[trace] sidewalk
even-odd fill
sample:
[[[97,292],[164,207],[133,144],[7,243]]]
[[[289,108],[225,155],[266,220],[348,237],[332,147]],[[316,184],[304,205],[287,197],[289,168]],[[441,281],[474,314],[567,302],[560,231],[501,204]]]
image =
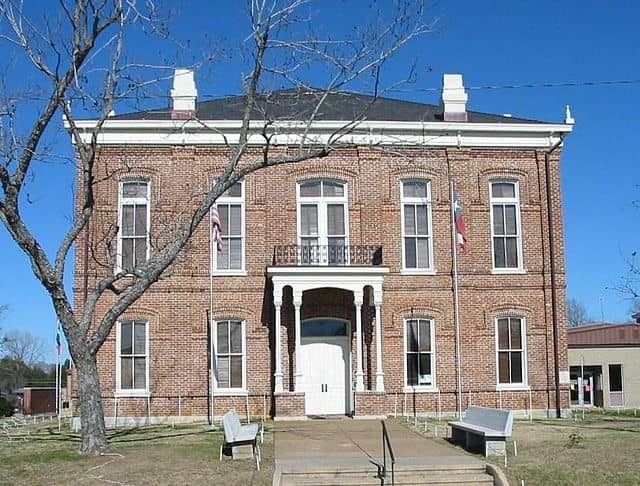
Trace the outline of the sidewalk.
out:
[[[292,422],[277,422],[275,428],[275,454],[276,466],[293,465],[304,462],[310,464],[333,463],[370,464],[370,460],[380,461],[382,457],[382,438],[380,420],[355,420],[346,418],[327,420],[312,420]],[[481,464],[482,462],[461,451],[437,443],[401,425],[392,419],[386,422],[388,432],[395,455],[398,464],[415,464],[452,465]]]

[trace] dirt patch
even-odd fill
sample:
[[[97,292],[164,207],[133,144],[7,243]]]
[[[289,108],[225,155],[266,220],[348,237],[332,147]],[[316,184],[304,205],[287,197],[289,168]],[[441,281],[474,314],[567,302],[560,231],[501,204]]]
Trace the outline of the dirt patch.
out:
[[[218,454],[223,432],[212,431],[206,425],[179,428],[157,427],[116,430],[110,433],[114,449],[108,454],[96,457],[84,457],[76,453],[79,437],[67,431],[60,433],[53,429],[42,429],[33,432],[27,440],[3,441],[0,446],[0,484],[58,485],[101,484],[151,485],[197,484],[254,485],[271,485],[273,471],[273,435],[267,432],[261,446],[262,456],[261,471],[256,471],[253,460],[236,460],[226,457],[220,463]]]

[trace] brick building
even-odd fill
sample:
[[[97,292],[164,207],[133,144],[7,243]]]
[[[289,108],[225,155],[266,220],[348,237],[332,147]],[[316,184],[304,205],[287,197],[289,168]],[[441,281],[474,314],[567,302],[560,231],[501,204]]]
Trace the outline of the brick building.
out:
[[[342,139],[342,148],[321,159],[267,168],[247,176],[216,202],[222,225],[222,251],[211,251],[210,228],[203,224],[170,273],[127,310],[100,351],[98,360],[107,422],[201,419],[235,409],[278,418],[324,415],[378,416],[393,413],[452,414],[471,403],[545,415],[568,409],[568,370],[564,310],[565,280],[559,163],[563,137],[573,128],[569,112],[564,123],[555,124],[467,111],[467,97],[460,75],[447,76],[439,106],[345,93],[329,94],[306,138],[320,143],[366,107],[366,117]],[[229,150],[224,142],[236,136],[243,108],[242,97],[198,102],[191,72],[177,70],[170,108],[115,116],[105,122],[99,140],[98,172],[104,176],[96,186],[97,208],[88,238],[83,234],[77,245],[74,292],[83,296],[83,286],[102,272],[99,242],[116,227],[118,268],[132,267],[163,242],[163,232],[189,205],[189,195],[210,183],[227,161]],[[273,156],[297,143],[310,109],[320,99],[317,92],[288,90],[261,97],[254,117],[256,130],[245,158],[261,157],[263,120],[269,119]],[[453,253],[451,182],[455,185],[466,223],[467,251]],[[98,309],[106,310],[110,297],[105,296]]]

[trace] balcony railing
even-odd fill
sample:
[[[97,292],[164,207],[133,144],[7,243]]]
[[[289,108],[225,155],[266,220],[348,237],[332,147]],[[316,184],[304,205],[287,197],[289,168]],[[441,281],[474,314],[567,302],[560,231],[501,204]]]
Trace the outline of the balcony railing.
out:
[[[273,258],[273,266],[377,266],[382,265],[382,247],[374,245],[282,245],[274,247]]]

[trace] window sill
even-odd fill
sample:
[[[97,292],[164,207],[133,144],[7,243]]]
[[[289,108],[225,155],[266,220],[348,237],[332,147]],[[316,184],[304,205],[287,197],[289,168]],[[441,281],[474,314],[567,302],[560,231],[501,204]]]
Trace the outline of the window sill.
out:
[[[248,391],[244,389],[217,389],[213,391],[213,395],[216,396],[248,396]]]
[[[117,390],[114,394],[116,398],[147,398],[151,396],[151,392],[148,390]]]
[[[244,270],[236,270],[234,271],[216,271],[211,274],[215,277],[220,276],[247,276],[248,272]]]
[[[510,268],[506,269],[502,268],[493,268],[491,271],[492,274],[499,275],[523,274],[527,274],[527,270],[523,268]]]
[[[496,391],[529,391],[532,389],[526,384],[500,384],[496,386]]]
[[[435,386],[416,386],[414,387],[410,386],[406,386],[402,389],[404,393],[435,393],[439,392],[439,388]]]
[[[418,276],[423,275],[436,275],[437,271],[434,269],[402,269],[400,273],[401,275],[405,275],[410,276],[414,275]]]

